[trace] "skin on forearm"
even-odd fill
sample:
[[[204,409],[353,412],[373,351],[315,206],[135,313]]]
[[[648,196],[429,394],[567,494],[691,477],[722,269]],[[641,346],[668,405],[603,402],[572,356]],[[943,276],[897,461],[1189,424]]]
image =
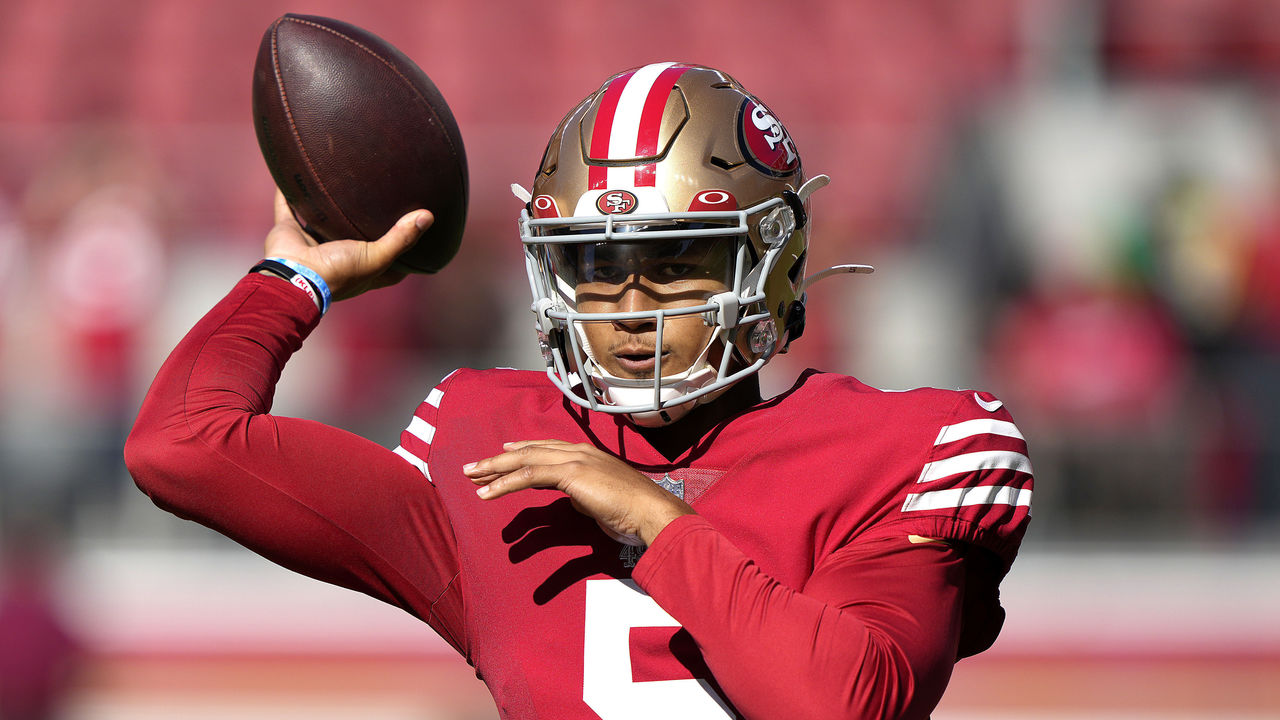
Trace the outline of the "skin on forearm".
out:
[[[646,513],[647,521],[641,528],[639,535],[645,546],[652,545],[659,534],[674,520],[685,515],[696,514],[692,507],[673,496],[673,499],[678,500],[681,507],[667,506],[656,508],[650,513]]]

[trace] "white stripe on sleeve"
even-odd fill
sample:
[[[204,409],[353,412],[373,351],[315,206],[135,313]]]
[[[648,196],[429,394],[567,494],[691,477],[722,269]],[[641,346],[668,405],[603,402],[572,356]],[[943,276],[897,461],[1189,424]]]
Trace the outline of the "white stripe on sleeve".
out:
[[[1032,474],[1032,467],[1027,455],[1010,451],[980,451],[942,459],[926,464],[923,468],[917,483],[926,483],[957,474],[987,470],[1012,470]]]
[[[407,429],[408,432],[428,444],[432,442],[435,432],[435,428],[420,417],[414,416]]]
[[[1032,489],[1022,489],[1005,486],[977,486],[945,489],[914,494],[908,494],[902,510],[906,512],[913,511],[956,509],[964,506],[1001,504],[1013,506],[1024,506],[1030,508],[1032,499]]]
[[[1024,439],[1017,427],[1011,422],[992,419],[974,419],[942,427],[934,445],[940,445],[973,436],[987,434],[1005,436],[1020,439]]]
[[[420,471],[426,478],[429,482],[433,482],[429,472],[427,464],[415,455],[401,446],[397,446],[393,452],[408,462]]]

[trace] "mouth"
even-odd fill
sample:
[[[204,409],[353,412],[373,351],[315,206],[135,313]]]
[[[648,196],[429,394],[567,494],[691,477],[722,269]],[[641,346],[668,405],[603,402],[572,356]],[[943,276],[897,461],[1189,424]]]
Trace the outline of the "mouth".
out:
[[[645,378],[652,377],[656,369],[655,349],[651,348],[622,347],[612,351],[611,355],[617,367],[626,374],[639,378]],[[662,352],[664,363],[670,356],[670,352]]]

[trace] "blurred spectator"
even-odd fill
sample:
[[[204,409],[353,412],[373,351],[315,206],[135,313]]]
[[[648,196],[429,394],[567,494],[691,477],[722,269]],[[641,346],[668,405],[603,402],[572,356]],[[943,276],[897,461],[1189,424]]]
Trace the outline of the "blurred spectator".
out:
[[[161,308],[166,275],[165,242],[170,231],[167,194],[158,168],[132,134],[113,126],[88,126],[70,133],[64,151],[47,164],[26,189],[22,214],[32,247],[25,315],[27,337],[18,391],[26,406],[5,409],[12,416],[20,413],[23,439],[11,448],[26,493],[35,494],[65,521],[108,510],[125,483],[119,452],[140,391],[137,354],[150,322]]]
[[[6,326],[6,316],[10,312],[11,294],[18,271],[24,262],[23,257],[26,250],[25,232],[12,210],[7,198],[0,194],[0,358],[5,350],[4,342]]]
[[[1147,280],[1171,308],[1192,351],[1197,391],[1192,438],[1187,439],[1196,452],[1193,462],[1194,483],[1188,492],[1200,528],[1219,534],[1243,534],[1275,517],[1280,469],[1275,462],[1276,438],[1280,438],[1280,347],[1269,342],[1265,319],[1271,282],[1257,283],[1258,273],[1267,271],[1267,256],[1272,253],[1275,210],[1249,205],[1271,199],[1268,192],[1256,198],[1234,196],[1229,188],[1190,172],[1171,178],[1153,207],[1149,250],[1151,265]],[[1274,163],[1275,156],[1265,154],[1258,159],[1274,177],[1280,170]]]
[[[1004,383],[1020,421],[1037,433],[1036,458],[1039,468],[1051,467],[1057,483],[1051,494],[1057,505],[1048,515],[1050,533],[1068,528],[1078,534],[1115,536],[1129,532],[1141,533],[1182,524],[1186,520],[1188,484],[1186,433],[1186,350],[1162,308],[1146,297],[1099,288],[1041,288],[1037,294],[1013,301],[997,325],[990,346],[991,376]]]
[[[8,434],[3,432],[6,418],[4,411],[12,405],[8,387],[19,374],[15,371],[16,360],[22,351],[21,344],[13,342],[15,336],[13,319],[23,310],[24,277],[21,271],[26,263],[27,243],[25,230],[5,197],[0,193],[0,371],[0,432],[0,510],[9,502],[15,486],[14,478],[18,473],[11,461],[10,453],[4,452]]]
[[[16,311],[19,270],[25,262],[23,255],[26,251],[26,239],[24,230],[5,196],[0,193],[0,368],[8,368],[7,353],[11,351],[8,341],[10,325],[9,314]],[[0,407],[4,406],[4,377],[0,375]],[[0,479],[0,488],[4,484]],[[4,467],[0,463],[0,471]]]
[[[3,558],[0,562],[0,717],[4,720],[54,720],[60,717],[68,699],[82,648],[61,614],[55,591],[55,565],[52,545],[45,534],[26,523],[18,523],[22,528],[7,532],[3,540]]]
[[[1049,418],[1055,427],[1077,435],[1140,434],[1164,423],[1176,410],[1184,379],[1184,349],[1162,309],[1141,297],[1082,287],[1077,290],[1056,290],[1015,301],[996,330],[992,353],[994,366],[992,374],[1017,389],[1021,414]]]
[[[1250,249],[1251,253],[1245,263],[1242,320],[1267,348],[1274,353],[1280,353],[1280,281],[1280,222],[1280,187],[1277,187],[1275,205],[1269,208],[1258,225],[1254,244]]]
[[[156,198],[148,188],[125,184],[104,184],[89,191],[71,206],[50,241],[45,289],[51,296],[54,313],[66,335],[71,370],[78,386],[76,394],[89,412],[111,418],[119,418],[136,392],[132,385],[134,354],[144,324],[159,303],[164,275],[162,240],[156,222]]]

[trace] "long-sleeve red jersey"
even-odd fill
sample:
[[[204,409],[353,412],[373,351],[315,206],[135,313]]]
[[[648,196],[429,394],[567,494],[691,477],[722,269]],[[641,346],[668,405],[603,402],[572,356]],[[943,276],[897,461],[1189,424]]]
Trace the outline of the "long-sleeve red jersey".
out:
[[[684,456],[668,461],[622,418],[589,412],[569,403],[543,374],[512,370],[458,370],[427,394],[393,450],[324,424],[268,414],[280,370],[319,319],[311,300],[280,280],[251,274],[201,320],[172,353],[149,390],[126,448],[126,461],[140,487],[161,507],[215,529],[286,567],[378,597],[423,619],[457,649],[487,683],[504,718],[924,718],[939,701],[956,659],[992,643],[1003,619],[996,591],[1017,550],[1029,518],[1032,477],[1024,440],[999,401],[984,393],[932,390],[884,392],[837,374],[805,372],[789,391],[720,423]],[[461,471],[463,464],[499,453],[504,441],[547,438],[595,444],[682,496],[698,513],[672,522],[644,552],[614,542],[558,492],[532,490],[485,503]]]

